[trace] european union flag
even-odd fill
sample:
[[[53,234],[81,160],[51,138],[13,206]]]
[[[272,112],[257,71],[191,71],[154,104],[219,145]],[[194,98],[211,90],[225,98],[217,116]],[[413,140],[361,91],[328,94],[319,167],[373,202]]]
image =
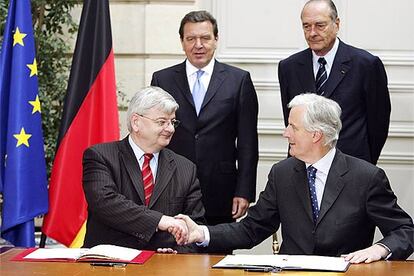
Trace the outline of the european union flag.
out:
[[[43,137],[41,122],[41,106],[38,95],[37,63],[35,56],[35,48],[31,12],[30,0],[11,0],[9,8],[0,56],[0,124],[1,134],[0,139],[1,157],[0,191],[3,195],[2,219],[1,224],[1,236],[16,246],[31,247],[35,245],[34,238],[34,217],[47,212],[48,208],[47,181]]]

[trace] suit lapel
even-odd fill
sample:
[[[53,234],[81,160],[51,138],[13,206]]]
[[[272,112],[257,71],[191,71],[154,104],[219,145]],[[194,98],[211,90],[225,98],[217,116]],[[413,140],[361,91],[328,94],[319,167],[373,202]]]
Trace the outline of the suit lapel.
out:
[[[184,97],[188,102],[194,109],[195,111],[195,107],[190,88],[189,88],[187,75],[186,72],[185,60],[176,70],[175,80],[180,92],[182,93]]]
[[[348,172],[348,168],[344,157],[342,153],[337,149],[337,151],[329,172],[326,182],[322,200],[321,202],[321,206],[317,223],[318,224],[323,218],[327,213],[340,194],[344,187],[345,182],[344,179],[344,175]]]
[[[327,82],[326,83],[324,96],[328,98],[330,97],[335,89],[345,76],[350,69],[350,62],[351,60],[347,53],[346,49],[346,45],[340,40],[337,52],[335,56],[332,68]]]
[[[306,213],[309,219],[313,222],[312,211],[311,207],[310,200],[309,188],[307,183],[307,179],[305,166],[303,162],[298,162],[298,164],[294,167],[294,171],[292,183],[294,183],[296,192],[300,202],[301,202]]]
[[[158,164],[157,175],[153,192],[150,200],[149,207],[150,208],[152,207],[160,196],[171,181],[172,176],[176,168],[176,166],[173,158],[171,152],[165,150],[161,150],[159,156]]]
[[[120,157],[125,166],[126,170],[137,193],[142,202],[145,202],[145,198],[144,193],[142,176],[140,168],[138,162],[130,145],[128,141],[128,136],[122,140],[121,143]]]
[[[202,112],[202,110],[211,100],[217,92],[222,83],[226,76],[226,71],[224,67],[220,62],[216,61],[215,60],[215,65],[213,71],[208,88],[201,107],[200,112]]]
[[[297,94],[308,92],[316,91],[315,80],[313,71],[312,54],[311,49],[306,49],[308,50],[303,53],[304,57],[302,58],[298,58],[297,61],[297,75],[300,81],[302,91],[297,91]]]

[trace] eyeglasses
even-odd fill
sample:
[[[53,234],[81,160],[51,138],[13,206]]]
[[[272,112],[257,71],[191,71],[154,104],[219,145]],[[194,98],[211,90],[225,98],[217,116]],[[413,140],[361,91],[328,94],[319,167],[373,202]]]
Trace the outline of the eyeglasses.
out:
[[[169,123],[170,124],[175,128],[177,128],[179,126],[180,122],[179,120],[173,119],[169,120],[163,119],[153,119],[145,116],[141,114],[137,114],[142,117],[150,120],[157,124],[160,127],[164,129],[168,127]]]

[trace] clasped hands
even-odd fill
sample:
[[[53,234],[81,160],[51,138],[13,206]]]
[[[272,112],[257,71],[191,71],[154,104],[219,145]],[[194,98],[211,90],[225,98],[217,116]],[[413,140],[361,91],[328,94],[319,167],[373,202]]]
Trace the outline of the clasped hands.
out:
[[[185,215],[180,214],[174,217],[164,216],[162,217],[158,228],[163,231],[167,231],[173,235],[178,245],[183,245],[190,244],[196,242],[200,243],[205,241],[204,230],[198,225],[189,217]],[[378,244],[375,244],[370,247],[347,254],[343,256],[346,260],[353,264],[362,263],[369,263],[377,261],[384,258],[389,254],[388,250]],[[168,248],[163,248],[158,251],[164,253],[177,253],[173,250]]]
[[[174,217],[172,217],[163,215],[158,225],[158,229],[162,231],[167,231],[174,236],[175,240],[178,245],[185,245],[190,244],[196,242],[204,242],[204,233],[203,229],[192,220],[189,216],[180,214]]]

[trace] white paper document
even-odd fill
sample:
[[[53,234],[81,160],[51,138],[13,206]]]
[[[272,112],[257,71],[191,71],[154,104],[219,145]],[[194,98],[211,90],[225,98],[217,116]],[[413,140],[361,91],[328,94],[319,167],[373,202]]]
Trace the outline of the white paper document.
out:
[[[111,245],[99,245],[89,249],[85,248],[40,248],[36,250],[24,257],[28,259],[37,259],[41,260],[50,259],[66,259],[71,260],[94,259],[121,260],[126,261],[131,261],[142,252],[139,250],[123,247]]]
[[[267,267],[281,268],[283,270],[305,270],[328,271],[345,272],[351,264],[342,257],[332,257],[309,255],[229,255],[213,266],[213,268],[238,268]]]

